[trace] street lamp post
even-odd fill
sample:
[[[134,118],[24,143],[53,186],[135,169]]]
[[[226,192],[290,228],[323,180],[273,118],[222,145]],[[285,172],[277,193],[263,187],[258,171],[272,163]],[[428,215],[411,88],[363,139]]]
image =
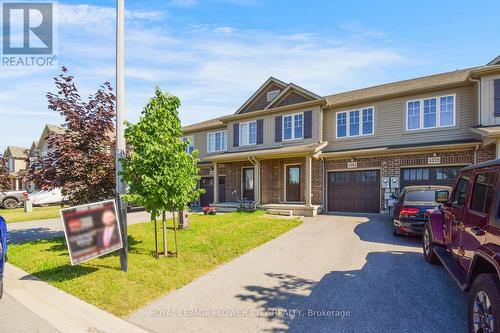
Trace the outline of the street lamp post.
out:
[[[124,64],[124,17],[125,13],[124,6],[124,0],[117,0],[116,7],[116,191],[119,214],[119,219],[121,222],[123,245],[120,255],[121,270],[127,273],[128,266],[127,215],[126,203],[121,196],[126,193],[126,185],[121,176],[122,166],[120,159],[125,157],[126,147],[124,132],[124,107],[125,103],[124,98],[125,89]]]

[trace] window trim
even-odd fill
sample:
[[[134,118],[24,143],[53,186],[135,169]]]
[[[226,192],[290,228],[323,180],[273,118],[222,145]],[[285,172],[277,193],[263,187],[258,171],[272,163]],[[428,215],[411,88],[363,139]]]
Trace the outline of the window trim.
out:
[[[249,146],[256,145],[257,143],[257,122],[256,120],[252,120],[252,121],[243,122],[239,124],[239,146]],[[250,142],[250,130],[249,132],[251,122],[252,123],[255,123],[255,131],[256,133],[255,138],[255,142],[253,143]],[[243,133],[242,129],[242,125],[245,125],[246,123],[248,130],[248,142],[243,142],[242,137]]]
[[[282,116],[282,141],[287,141],[300,140],[304,139],[304,112],[299,112],[297,113],[291,114],[287,114]],[[297,115],[302,115],[302,133],[301,137],[295,137],[295,116]],[[285,124],[284,118],[290,116],[292,117],[292,121],[291,134],[292,134],[291,138],[287,139],[285,139],[285,129],[284,122]]]
[[[338,139],[354,138],[361,137],[371,136],[375,134],[375,106],[366,106],[368,107],[363,107],[356,109],[349,110],[336,112],[334,117],[335,125],[335,138]],[[372,129],[371,133],[367,134],[363,134],[363,110],[372,109]],[[359,111],[359,130],[358,135],[350,135],[350,113],[355,111]],[[346,114],[346,136],[338,136],[338,114]]]
[[[227,141],[228,139],[227,134],[227,130],[221,130],[219,131],[208,132],[207,135],[207,153],[209,153],[222,152],[227,151]],[[218,133],[220,133],[225,136],[225,139],[224,144],[222,149],[218,150],[216,148],[215,139],[215,135]],[[214,150],[211,150],[209,137],[212,133],[214,136]]]
[[[425,97],[417,99],[408,100],[406,101],[405,124],[405,128],[407,132],[411,132],[425,130],[429,130],[441,128],[455,127],[457,123],[456,108],[457,101],[455,92],[454,94],[448,94],[436,96]],[[453,124],[449,125],[440,125],[441,115],[441,97],[453,97]],[[424,127],[424,100],[429,100],[432,99],[436,99],[436,125],[433,127]],[[420,117],[419,122],[419,127],[411,129],[409,127],[409,103],[414,102],[420,102],[419,113]]]

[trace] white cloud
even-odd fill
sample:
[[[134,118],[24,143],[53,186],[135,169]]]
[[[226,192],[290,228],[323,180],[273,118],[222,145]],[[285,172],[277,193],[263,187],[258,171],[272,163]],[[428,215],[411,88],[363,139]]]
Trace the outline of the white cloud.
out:
[[[263,30],[245,30],[223,25],[214,26],[205,24],[173,28],[158,20],[165,16],[166,12],[144,11],[127,14],[126,31],[126,99],[127,117],[133,121],[137,118],[144,105],[152,95],[155,85],[178,96],[182,102],[180,113],[183,123],[187,124],[232,113],[270,76],[298,84],[321,95],[357,88],[384,81],[384,69],[407,60],[401,51],[379,43],[380,39],[366,28],[362,44],[342,35],[325,35],[312,31],[297,32],[286,34]],[[59,42],[60,65],[67,65],[74,76],[83,97],[95,91],[102,82],[107,81],[114,83],[114,29],[114,8],[83,5],[60,5]],[[55,90],[51,78],[59,73],[57,69],[43,71],[21,72],[11,75],[0,72],[3,88],[0,92],[0,116],[10,115],[17,109],[27,114],[41,115],[47,112],[46,92]],[[41,127],[46,120],[41,117],[31,117]],[[33,140],[40,133],[33,133],[33,137],[26,138],[26,142]],[[363,29],[356,27],[356,33],[361,36]],[[0,134],[5,129],[0,123]]]

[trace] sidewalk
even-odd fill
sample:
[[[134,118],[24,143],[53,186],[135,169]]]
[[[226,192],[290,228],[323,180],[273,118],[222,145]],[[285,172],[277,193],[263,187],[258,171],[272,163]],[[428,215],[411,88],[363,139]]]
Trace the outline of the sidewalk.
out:
[[[6,322],[2,321],[1,325],[3,329],[10,327],[20,332],[63,332],[86,333],[91,332],[122,333],[126,332],[137,333],[145,333],[148,332],[124,320],[99,309],[44,282],[22,270],[7,263],[4,278],[4,299],[0,300],[0,310],[4,304],[15,304],[21,311],[27,310],[32,313],[28,318],[13,316]]]

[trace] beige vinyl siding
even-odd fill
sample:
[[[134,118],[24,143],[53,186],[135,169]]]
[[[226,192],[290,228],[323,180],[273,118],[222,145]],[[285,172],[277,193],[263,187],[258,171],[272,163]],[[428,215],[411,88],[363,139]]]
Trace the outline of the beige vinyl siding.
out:
[[[328,141],[328,145],[324,150],[346,150],[395,145],[460,140],[477,138],[469,129],[477,123],[477,94],[474,85],[464,87],[435,91],[427,93],[377,101],[334,109],[325,110],[323,122],[324,140]],[[423,98],[441,96],[455,94],[455,126],[411,131],[406,131],[406,107],[407,101]],[[374,135],[348,138],[336,138],[336,112],[355,110],[365,107],[374,107]]]
[[[500,75],[492,75],[488,76],[481,77],[481,121],[482,125],[486,126],[491,125],[500,125],[500,117],[495,117],[494,112],[494,80],[500,79]]]
[[[193,137],[194,144],[194,148],[198,150],[198,156],[199,158],[203,158],[212,155],[219,154],[222,152],[217,152],[208,154],[207,151],[207,137],[208,133],[226,130],[226,127],[219,127],[221,128],[217,128],[204,131],[196,132],[183,135],[186,137]]]
[[[294,145],[300,145],[318,142],[320,141],[320,134],[321,112],[319,105],[314,107],[309,107],[263,115],[259,117],[246,118],[238,121],[232,121],[228,123],[228,151],[233,152],[249,150],[262,149],[276,148]],[[278,142],[275,142],[275,117],[299,113],[306,111],[312,111],[312,137],[308,139],[294,140]],[[233,147],[233,124],[252,121],[256,121],[258,119],[263,119],[263,144]]]

